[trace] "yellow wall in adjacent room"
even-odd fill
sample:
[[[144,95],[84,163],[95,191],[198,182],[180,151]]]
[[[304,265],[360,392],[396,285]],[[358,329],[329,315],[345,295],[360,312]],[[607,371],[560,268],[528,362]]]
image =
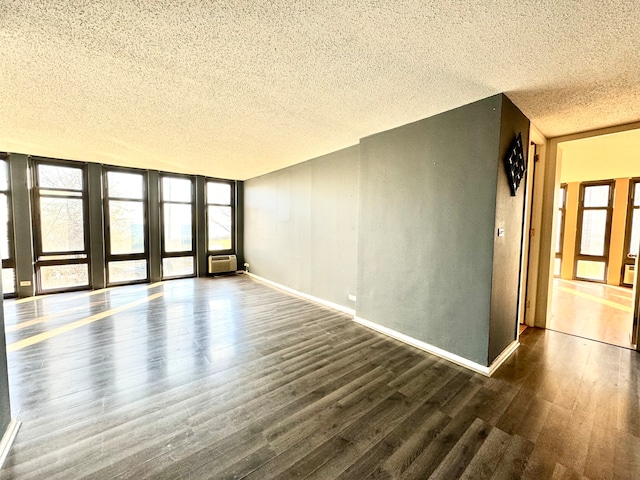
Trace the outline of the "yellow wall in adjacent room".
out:
[[[559,148],[562,152],[561,177],[561,183],[582,182],[617,178],[628,178],[640,176],[640,130],[630,131],[559,143]]]

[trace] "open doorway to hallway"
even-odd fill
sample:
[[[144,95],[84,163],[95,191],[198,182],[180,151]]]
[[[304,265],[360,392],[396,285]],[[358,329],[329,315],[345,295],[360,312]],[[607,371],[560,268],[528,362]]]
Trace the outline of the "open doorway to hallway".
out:
[[[555,252],[552,267],[554,275],[550,316],[547,321],[547,328],[628,348],[632,346],[633,314],[633,287],[635,272],[635,262],[640,242],[640,129],[579,139],[558,143],[557,159],[560,165],[560,183],[557,193]]]

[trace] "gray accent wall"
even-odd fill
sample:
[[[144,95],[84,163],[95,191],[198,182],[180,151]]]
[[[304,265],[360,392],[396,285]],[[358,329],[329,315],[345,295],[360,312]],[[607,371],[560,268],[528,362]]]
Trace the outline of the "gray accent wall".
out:
[[[16,249],[16,275],[17,293],[20,298],[34,295],[35,289],[35,279],[33,269],[33,236],[30,212],[31,199],[28,187],[29,180],[28,155],[10,154],[11,195],[14,225],[14,246],[20,246]],[[24,282],[28,282],[28,285],[20,285]]]
[[[495,230],[504,228],[504,236],[500,237],[494,236],[493,267],[489,343],[489,365],[517,336],[517,322],[513,319],[517,318],[518,304],[518,280],[520,276],[524,212],[525,186],[526,182],[523,180],[514,198],[511,193],[507,178],[504,162],[518,133],[522,133],[522,140],[525,160],[528,154],[530,122],[518,108],[506,97],[502,95],[501,123],[498,159]]]
[[[89,237],[91,284],[94,289],[104,288],[106,285],[106,276],[105,272],[106,266],[104,257],[105,247],[105,230],[102,213],[103,209],[103,192],[102,181],[103,175],[102,166],[98,164],[88,164],[88,188],[89,228],[90,230]]]
[[[358,269],[358,316],[483,365],[487,364],[497,176],[501,97],[499,95],[361,140],[361,166]]]
[[[7,362],[5,329],[4,314],[3,301],[0,305],[0,438],[4,434],[11,420],[11,414],[9,390]],[[0,298],[2,298],[2,286],[0,282]]]
[[[515,198],[511,196],[503,161],[517,133],[522,132],[525,156],[527,152],[529,121],[502,93],[420,121],[363,138],[359,145],[245,182],[245,256],[252,272],[293,289],[352,308],[348,295],[357,292],[356,316],[487,367],[516,337],[524,194],[522,187]],[[504,228],[505,236],[497,237],[497,229]]]
[[[250,272],[291,288],[349,308],[355,308],[355,303],[349,300],[349,294],[356,294],[357,225],[359,162],[359,150],[358,145],[244,182],[244,258],[250,265]]]

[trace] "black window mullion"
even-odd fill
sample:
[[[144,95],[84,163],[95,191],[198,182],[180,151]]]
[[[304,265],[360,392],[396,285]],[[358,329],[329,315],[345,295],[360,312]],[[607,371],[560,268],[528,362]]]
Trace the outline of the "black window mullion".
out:
[[[205,196],[206,194],[205,202],[206,236],[205,234],[207,255],[218,255],[235,254],[236,248],[236,237],[235,233],[236,227],[235,189],[235,182],[221,179],[207,178],[205,185]],[[210,250],[209,245],[210,241],[209,236],[210,225],[209,210],[209,206],[230,208],[231,214],[230,248],[221,250]],[[229,203],[220,203],[211,201],[208,197],[208,185],[211,183],[224,184],[229,186],[230,195],[229,195]]]
[[[88,173],[86,164],[78,162],[64,161],[31,157],[30,167],[32,171],[33,186],[32,191],[33,206],[34,248],[34,263],[36,271],[36,293],[52,293],[62,291],[71,291],[91,288],[91,266],[88,200]],[[82,204],[84,250],[57,252],[44,251],[42,225],[42,215],[40,203],[41,198],[81,200]],[[86,265],[87,271],[87,285],[59,288],[43,289],[41,267],[62,266],[67,265]],[[40,165],[76,169],[81,170],[82,190],[66,188],[42,187],[39,169]],[[71,256],[73,255],[83,255],[83,258],[53,259],[47,259],[47,257],[58,256]],[[60,195],[41,194],[42,190],[60,192]],[[64,195],[65,191],[74,195]]]
[[[150,269],[149,262],[149,238],[148,211],[147,171],[125,168],[109,167],[109,168],[104,167],[104,207],[105,229],[105,263],[107,282],[108,285],[116,285],[142,283],[148,282]],[[119,202],[138,203],[142,206],[143,222],[143,252],[136,253],[116,254],[112,253],[111,234],[111,225],[112,227],[110,202]],[[109,192],[109,172],[141,175],[141,198],[114,196]],[[146,264],[145,278],[131,281],[114,281],[110,276],[110,264],[113,263],[138,260],[144,260]]]
[[[609,260],[609,254],[613,205],[613,200],[615,192],[614,180],[606,180],[608,181],[588,182],[584,182],[580,184],[580,190],[578,216],[578,226],[576,238],[576,252],[574,258],[574,278],[577,279],[602,283],[606,283]],[[589,211],[606,211],[606,215],[604,237],[604,242],[602,255],[582,254],[582,241],[584,213]],[[588,187],[608,186],[608,202],[606,206],[597,206],[593,207],[585,206],[585,195]],[[604,271],[602,280],[598,280],[578,276],[578,265],[579,261],[587,261],[604,263]]]
[[[160,173],[160,218],[162,278],[169,279],[175,278],[192,277],[196,275],[196,220],[195,197],[195,180],[193,176],[174,174],[164,174]],[[189,205],[191,214],[191,246],[190,250],[171,252],[167,252],[167,241],[165,233],[166,224],[165,213],[167,205]],[[190,182],[190,189],[191,201],[165,200],[165,178],[171,178],[187,180]],[[164,259],[173,258],[185,258],[191,256],[193,264],[193,269],[191,274],[187,275],[179,275],[175,276],[169,275],[164,271]]]

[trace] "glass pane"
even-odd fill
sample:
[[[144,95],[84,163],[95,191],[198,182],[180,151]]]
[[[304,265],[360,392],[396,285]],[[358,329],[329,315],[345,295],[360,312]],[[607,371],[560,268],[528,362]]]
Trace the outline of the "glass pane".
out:
[[[88,264],[76,264],[74,265],[50,266],[40,267],[41,282],[42,290],[50,290],[84,286],[88,286]]]
[[[110,243],[111,254],[119,254],[144,253],[145,249],[144,242],[144,218],[143,203],[134,201],[122,201],[110,200],[109,205]]]
[[[609,195],[610,185],[602,185],[600,186],[586,186],[584,189],[584,207],[607,207],[609,204]]]
[[[61,166],[46,165],[38,165],[38,186],[40,187],[62,189],[79,190],[83,190],[83,173],[81,168]]]
[[[580,253],[584,255],[589,255],[600,256],[604,255],[607,212],[606,210],[584,210],[583,215],[582,232],[580,248]]]
[[[208,251],[229,250],[232,248],[231,241],[231,230],[232,226],[231,217],[231,207],[208,206],[208,214],[207,218],[208,222]]]
[[[564,187],[560,189],[559,195],[559,199],[558,208],[563,208],[564,206],[565,197],[566,193],[566,187],[565,189]]]
[[[147,279],[147,264],[146,260],[133,260],[129,261],[123,261],[109,262],[108,267],[109,283],[115,283],[128,282]]]
[[[631,237],[630,244],[629,253],[633,254],[638,255],[639,251],[640,235],[640,208],[635,208],[633,212],[632,222],[631,227]]]
[[[605,262],[585,261],[579,260],[577,263],[577,271],[576,276],[580,278],[593,280],[604,281],[605,271]]]
[[[83,204],[83,199],[61,198],[40,198],[42,247],[44,252],[53,252],[76,251],[85,250],[84,227]]]
[[[556,239],[556,246],[555,253],[560,253],[562,250],[562,234],[563,222],[562,224],[563,216],[563,212],[559,210],[557,213],[557,220],[556,226],[557,224]]]
[[[192,209],[191,205],[175,204],[164,204],[164,229],[165,251],[169,252],[192,251]]]
[[[231,185],[226,183],[212,182],[207,182],[207,203],[212,204],[218,204],[231,205]]]
[[[192,182],[190,179],[171,177],[162,177],[162,197],[164,201],[188,202],[192,202]]]
[[[562,261],[561,258],[555,258],[554,263],[554,276],[560,276],[561,274],[561,265]]]
[[[634,195],[634,206],[640,206],[640,182],[635,184]]]
[[[171,277],[192,275],[194,272],[194,266],[193,257],[174,257],[172,258],[164,258],[162,261],[163,277]]]
[[[0,227],[1,231],[0,246],[0,253],[2,259],[10,259],[9,246],[10,245],[9,238],[9,227],[8,204],[8,198],[6,194],[2,193],[0,196]]]
[[[0,190],[6,191],[9,189],[8,184],[8,162],[5,160],[0,160]]]
[[[122,198],[143,199],[144,188],[143,187],[143,174],[121,172],[109,171],[107,172],[108,190],[108,194],[110,198]]]
[[[12,268],[2,269],[2,288],[4,294],[10,294],[15,293],[15,270]]]

